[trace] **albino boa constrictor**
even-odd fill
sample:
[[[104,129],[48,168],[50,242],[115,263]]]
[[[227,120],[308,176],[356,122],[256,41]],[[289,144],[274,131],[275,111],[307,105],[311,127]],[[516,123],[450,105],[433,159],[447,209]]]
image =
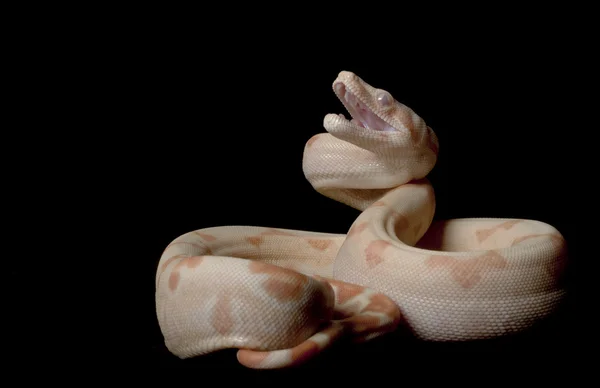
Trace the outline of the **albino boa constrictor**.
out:
[[[434,192],[426,177],[437,160],[438,140],[431,128],[409,108],[397,101],[386,91],[372,87],[353,73],[342,71],[333,84],[333,89],[353,119],[349,121],[342,115],[328,114],[324,120],[325,133],[315,135],[305,145],[303,167],[306,178],[319,193],[362,211],[346,235],[245,226],[226,226],[209,228],[186,233],[169,244],[161,256],[156,276],[156,304],[157,316],[168,350],[182,359],[228,348],[238,348],[237,361],[250,368],[278,368],[296,365],[309,359],[343,336],[365,341],[396,329],[399,324],[408,327],[418,338],[436,341],[456,341],[491,338],[525,330],[553,312],[565,294],[560,280],[566,258],[565,240],[553,226],[533,220],[480,218],[433,221],[435,202]]]

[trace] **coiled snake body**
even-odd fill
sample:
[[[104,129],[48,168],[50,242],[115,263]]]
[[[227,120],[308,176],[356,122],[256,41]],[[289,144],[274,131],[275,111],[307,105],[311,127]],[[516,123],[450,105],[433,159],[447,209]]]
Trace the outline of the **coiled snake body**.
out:
[[[156,311],[167,349],[183,359],[226,348],[238,348],[237,359],[249,368],[280,368],[305,362],[343,336],[363,342],[405,325],[421,339],[437,341],[455,341],[492,338],[525,330],[551,313],[565,294],[561,280],[566,254],[565,241],[553,226],[533,220],[480,218],[433,221],[435,202],[434,192],[426,177],[437,160],[438,140],[435,134],[416,113],[396,100],[386,91],[372,87],[354,74],[343,70],[333,84],[333,89],[352,117],[349,121],[343,115],[329,114],[324,119],[325,133],[315,135],[305,145],[303,167],[306,178],[319,193],[362,211],[346,235],[248,226],[215,227],[189,232],[175,239],[162,253],[156,276]]]

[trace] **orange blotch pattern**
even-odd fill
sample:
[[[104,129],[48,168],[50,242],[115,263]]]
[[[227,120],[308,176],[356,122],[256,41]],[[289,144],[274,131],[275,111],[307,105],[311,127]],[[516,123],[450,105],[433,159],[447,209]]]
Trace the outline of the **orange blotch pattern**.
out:
[[[307,239],[308,243],[314,248],[320,250],[325,250],[332,244],[332,240],[316,239]]]
[[[263,282],[262,286],[269,295],[280,301],[290,301],[299,299],[301,297],[304,286],[308,281],[307,277],[299,273],[279,267],[255,261],[251,261],[249,265],[250,272],[254,274],[265,274],[270,276]]]
[[[207,241],[215,241],[216,239],[217,238],[213,236],[208,234],[196,231],[194,233],[202,238]]]
[[[201,264],[204,258],[203,256],[192,256],[184,258],[180,261],[175,266],[172,270],[169,279],[169,287],[171,291],[175,291],[179,283],[180,279],[180,271],[184,266],[188,268],[193,269],[197,267],[197,266]]]
[[[189,257],[192,255],[186,254],[179,254],[165,260],[161,267],[159,271],[160,271],[158,277],[158,282],[160,282],[161,277],[167,266],[174,261],[183,258]]]
[[[540,237],[546,237],[550,238],[550,242],[551,241],[557,245],[559,245],[563,244],[563,238],[557,235],[553,234],[532,234],[528,235],[525,235],[517,238],[512,242],[511,246],[513,246],[522,242],[523,241],[533,238]]]
[[[356,334],[375,331],[381,327],[381,320],[379,317],[370,315],[356,315],[349,320],[352,324],[351,328],[352,332]]]
[[[433,268],[445,268],[449,270],[454,281],[464,288],[471,288],[482,280],[481,272],[486,268],[502,269],[506,267],[507,263],[506,259],[494,251],[491,251],[480,256],[465,259],[448,256],[436,255],[430,256],[425,262],[428,267]]]
[[[326,279],[330,284],[335,287],[336,301],[337,304],[343,304],[358,295],[359,295],[365,291],[365,287],[330,279]]]
[[[287,301],[298,300],[302,293],[303,287],[303,283],[295,281],[290,282],[286,280],[273,278],[266,281],[263,286],[268,293],[277,299],[281,301]]]
[[[298,365],[304,362],[318,354],[327,344],[320,345],[316,342],[312,340],[308,339],[295,347],[291,349],[291,355],[292,365]],[[337,337],[340,332],[340,327],[335,326],[331,326],[320,332],[329,337],[329,342],[333,341],[334,338]]]
[[[271,235],[284,236],[296,236],[293,233],[278,229],[272,228],[271,228],[266,231],[261,233],[263,235],[267,235],[267,236]]]
[[[489,229],[485,229],[477,230],[476,233],[477,238],[479,242],[482,242],[488,238],[500,229],[508,230],[510,229],[515,225],[521,221],[519,220],[509,220]]]
[[[315,356],[320,350],[320,346],[315,342],[311,340],[306,340],[299,345],[291,349],[291,359],[294,364],[300,364]]]
[[[380,264],[384,261],[383,255],[383,251],[390,245],[390,242],[383,240],[375,240],[370,243],[365,250],[366,259],[367,267],[372,268]]]
[[[223,335],[230,333],[234,325],[234,322],[232,314],[232,299],[229,293],[221,293],[218,297],[211,323],[214,329],[219,333]]]
[[[261,236],[250,236],[245,238],[246,241],[254,246],[258,247],[262,242],[263,240]]]
[[[245,349],[240,349],[237,353],[237,358],[240,363],[245,366],[251,368],[256,368],[260,367],[263,361],[269,356],[270,352],[268,351],[256,351]]]
[[[394,302],[383,294],[377,293],[371,297],[370,302],[363,311],[377,312],[384,313],[389,313],[387,314],[393,313],[398,310]]]
[[[295,236],[294,234],[286,231],[280,230],[273,228],[271,228],[255,236],[251,236],[245,237],[246,241],[254,246],[258,247],[262,244],[264,240],[263,236]]]
[[[362,222],[351,227],[347,234],[347,237],[351,237],[357,235],[358,235],[365,230],[368,226],[368,222],[366,221],[364,222]]]

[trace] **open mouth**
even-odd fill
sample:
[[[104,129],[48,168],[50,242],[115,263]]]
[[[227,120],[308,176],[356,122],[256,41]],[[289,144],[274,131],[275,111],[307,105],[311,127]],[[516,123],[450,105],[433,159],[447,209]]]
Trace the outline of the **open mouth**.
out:
[[[364,103],[357,98],[352,92],[347,89],[343,83],[339,82],[334,85],[334,89],[338,97],[342,102],[351,116],[353,118],[349,121],[355,125],[367,129],[379,131],[396,131],[396,129],[382,119],[376,114]],[[345,119],[344,114],[338,114],[341,118]]]

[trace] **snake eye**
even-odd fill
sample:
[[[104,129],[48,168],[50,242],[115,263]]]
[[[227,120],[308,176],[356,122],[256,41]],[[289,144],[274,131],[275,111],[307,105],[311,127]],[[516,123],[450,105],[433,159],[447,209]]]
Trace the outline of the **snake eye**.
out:
[[[393,104],[394,99],[393,98],[389,92],[382,90],[377,92],[377,100],[379,104],[383,107],[391,107]]]

